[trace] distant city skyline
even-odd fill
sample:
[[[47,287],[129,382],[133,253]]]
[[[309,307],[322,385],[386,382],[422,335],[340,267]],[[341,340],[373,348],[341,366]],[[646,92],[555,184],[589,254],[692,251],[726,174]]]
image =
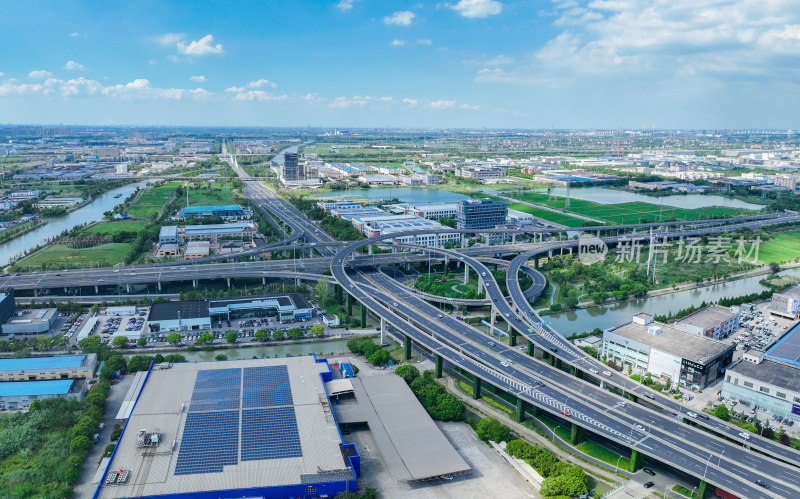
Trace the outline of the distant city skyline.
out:
[[[607,129],[800,128],[800,11],[793,0],[715,0],[706,2],[634,0],[456,0],[418,3],[345,0],[232,4],[212,1],[144,1],[103,4],[74,1],[57,3],[41,1],[7,4],[0,22],[0,42],[6,49],[0,59],[0,123],[86,125],[148,125],[436,128]]]

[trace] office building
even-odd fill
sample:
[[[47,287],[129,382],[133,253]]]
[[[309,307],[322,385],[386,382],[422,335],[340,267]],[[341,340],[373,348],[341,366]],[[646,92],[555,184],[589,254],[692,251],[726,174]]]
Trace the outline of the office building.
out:
[[[360,470],[360,457],[355,444],[343,442],[328,396],[327,384],[333,379],[329,363],[312,356],[301,357],[173,364],[152,369],[130,399],[134,401],[124,430],[111,457],[105,465],[103,478],[97,486],[95,497],[102,499],[129,497],[160,498],[234,498],[333,497],[344,491],[355,491]]]
[[[718,305],[710,305],[687,316],[675,322],[673,327],[687,332],[704,336],[717,340],[725,338],[738,329],[739,327],[740,312],[738,307],[726,307]]]
[[[506,202],[494,200],[484,198],[484,199],[463,200],[456,204],[457,229],[474,230],[490,229],[506,223],[508,211]]]
[[[794,285],[779,293],[773,293],[769,310],[770,314],[779,316],[793,320],[797,318],[800,307],[800,285]]]
[[[726,368],[731,362],[736,347],[732,344],[726,344],[697,334],[691,333],[654,321],[651,315],[640,313],[633,317],[631,322],[606,330],[603,335],[602,355],[622,366],[629,366],[639,372],[645,372],[671,380],[683,386],[703,388],[722,376]]]
[[[255,317],[276,317],[280,320],[308,319],[312,317],[312,306],[301,293],[291,293],[286,295],[249,296],[244,298],[213,300],[209,302],[209,313],[213,321],[228,320]]]
[[[282,176],[285,181],[299,181],[305,179],[305,175],[303,165],[298,161],[298,153],[285,152],[284,157],[283,174]]]
[[[165,302],[156,302],[151,306],[147,321],[151,333],[184,331],[189,330],[204,330],[211,329],[211,321],[209,311],[209,303],[205,300],[186,300],[188,301]]]
[[[49,332],[55,323],[58,317],[58,312],[56,308],[49,308],[45,309],[33,309],[17,311],[2,325],[2,335],[37,335]]]

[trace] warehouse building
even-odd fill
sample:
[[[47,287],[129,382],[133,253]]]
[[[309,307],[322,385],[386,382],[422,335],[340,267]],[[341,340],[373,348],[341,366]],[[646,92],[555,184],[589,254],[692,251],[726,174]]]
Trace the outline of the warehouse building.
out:
[[[722,390],[722,395],[733,400],[738,400],[748,406],[756,406],[760,409],[773,415],[793,419],[800,422],[800,325],[797,325],[783,336],[777,343],[766,352],[752,350],[746,353],[741,361],[727,371]]]
[[[675,322],[673,326],[678,329],[691,333],[719,340],[727,337],[739,328],[739,320],[741,315],[738,307],[726,307],[714,304],[697,311]]]
[[[194,217],[219,216],[225,218],[239,218],[249,216],[249,210],[245,210],[239,205],[222,205],[220,206],[196,206],[186,207],[181,210],[180,214],[181,218]]]
[[[163,302],[154,302],[150,309],[147,322],[151,332],[171,332],[189,330],[202,330],[211,329],[211,323],[208,300],[189,300],[187,301]]]
[[[95,353],[89,354],[67,355],[44,357],[33,357],[0,359],[0,382],[43,381],[49,380],[86,379],[93,378],[97,364],[97,357]]]
[[[202,240],[216,241],[222,238],[251,239],[256,232],[255,225],[251,222],[237,222],[235,223],[196,225],[187,225],[179,230],[179,237],[187,241]]]
[[[800,285],[794,285],[779,293],[773,293],[769,310],[771,314],[794,320],[798,315],[798,310],[800,310]]]
[[[210,255],[210,241],[191,241],[186,244],[184,252],[184,259],[193,259],[202,258]]]
[[[82,400],[88,390],[87,380],[81,379],[61,379],[44,381],[0,382],[0,407],[9,410],[15,410],[27,408],[36,400],[60,397],[58,398]]]
[[[7,291],[0,294],[0,324],[4,323],[14,314],[16,310],[14,289],[12,288]]]
[[[33,309],[17,311],[2,325],[2,334],[10,336],[27,335],[38,335],[48,333],[55,323],[58,317],[58,312],[56,308],[49,308],[45,309]]]
[[[670,379],[682,386],[703,388],[717,379],[723,376],[725,369],[732,361],[735,345],[727,344],[654,321],[650,314],[639,313],[630,322],[605,331],[603,335],[602,354],[608,359],[624,366],[629,365],[635,370]]]
[[[162,226],[160,230],[159,237],[159,244],[163,244],[176,243],[180,242],[178,235],[178,226]]]
[[[105,499],[130,497],[192,499],[255,497],[332,497],[344,491],[355,491],[360,470],[360,456],[354,444],[343,443],[324,383],[332,380],[332,373],[327,361],[305,356],[299,357],[216,362],[183,363],[152,368],[143,380],[124,430],[97,486],[95,497]]]

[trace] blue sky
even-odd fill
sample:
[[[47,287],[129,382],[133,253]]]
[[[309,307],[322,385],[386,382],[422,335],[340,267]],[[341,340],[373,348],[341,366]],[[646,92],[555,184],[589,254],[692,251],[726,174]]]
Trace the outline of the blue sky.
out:
[[[14,2],[0,1],[0,123],[269,126],[571,128],[800,128],[800,10],[796,0],[457,0],[417,3],[367,0],[224,2],[220,1]]]

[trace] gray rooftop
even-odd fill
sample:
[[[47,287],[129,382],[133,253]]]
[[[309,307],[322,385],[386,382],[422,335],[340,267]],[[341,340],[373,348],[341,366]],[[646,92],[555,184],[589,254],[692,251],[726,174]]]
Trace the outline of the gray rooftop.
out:
[[[472,470],[439,429],[419,402],[403,379],[393,374],[366,376],[350,379],[356,399],[344,399],[333,407],[339,423],[367,423],[383,458],[395,478],[399,481],[415,481],[456,473],[467,473]]]
[[[800,284],[798,284],[791,286],[780,293],[776,293],[796,300],[800,300]]]
[[[305,483],[309,475],[316,476],[320,468],[327,470],[343,470],[347,465],[340,449],[341,439],[327,399],[320,373],[330,370],[326,362],[317,363],[314,356],[217,362],[181,363],[164,370],[153,369],[143,387],[124,432],[119,441],[109,469],[132,470],[128,484],[101,487],[98,498],[114,498],[196,493]],[[226,465],[222,472],[213,472],[175,475],[175,471],[198,372],[202,370],[235,369],[265,366],[287,366],[293,405],[303,456],[254,460],[238,460],[238,464]],[[162,443],[156,448],[137,448],[137,430],[159,428]]]
[[[710,305],[679,320],[676,324],[686,324],[696,326],[704,329],[708,329],[726,321],[735,315],[728,307],[717,305]]]
[[[797,325],[789,331],[772,347],[766,352],[766,356],[775,360],[793,364],[800,367],[800,325]]]
[[[786,364],[768,359],[765,359],[759,364],[744,361],[740,362],[727,371],[768,384],[796,392],[800,390],[800,369]]]
[[[610,329],[609,332],[644,344],[662,351],[677,355],[685,359],[700,363],[707,363],[722,355],[734,346],[702,336],[679,330],[663,323],[653,322],[648,325],[642,325],[632,322]],[[661,327],[661,333],[654,335],[648,332],[649,328],[654,326]]]

